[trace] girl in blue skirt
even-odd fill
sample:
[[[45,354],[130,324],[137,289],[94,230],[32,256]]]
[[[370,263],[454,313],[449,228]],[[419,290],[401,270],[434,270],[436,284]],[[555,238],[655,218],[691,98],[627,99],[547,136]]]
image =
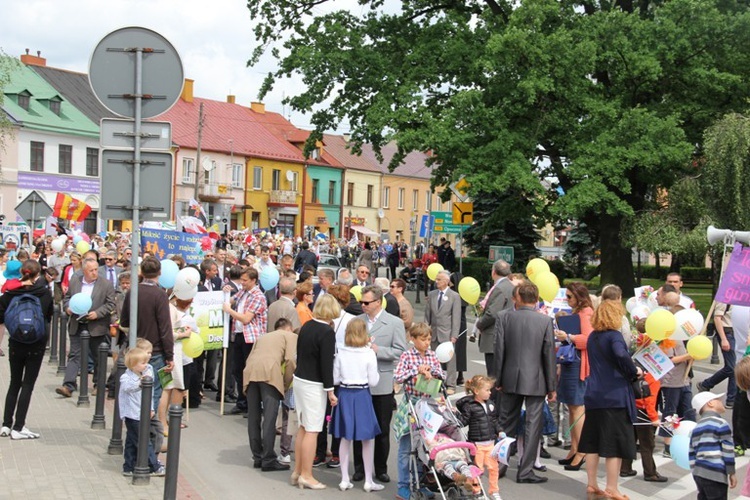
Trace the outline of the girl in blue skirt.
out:
[[[339,386],[338,403],[333,409],[329,428],[332,435],[341,439],[339,451],[340,465],[342,479],[339,487],[343,492],[353,487],[349,475],[349,459],[352,440],[362,441],[362,451],[365,473],[365,481],[364,488],[366,492],[383,490],[384,486],[373,482],[374,439],[381,431],[377,421],[369,388],[378,384],[379,378],[376,355],[369,345],[370,339],[366,324],[362,319],[353,319],[347,326],[345,336],[345,346],[338,349],[334,362],[334,384]]]

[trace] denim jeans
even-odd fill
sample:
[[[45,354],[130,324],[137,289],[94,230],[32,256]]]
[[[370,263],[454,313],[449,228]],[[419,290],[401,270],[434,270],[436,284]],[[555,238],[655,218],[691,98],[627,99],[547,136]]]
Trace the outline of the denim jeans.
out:
[[[411,437],[409,432],[400,438],[398,450],[398,488],[409,488],[410,482],[411,442]]]
[[[675,414],[686,420],[696,421],[696,411],[691,407],[692,393],[690,384],[685,386],[676,388],[666,387],[662,387],[661,391],[663,402],[663,415],[667,416]],[[671,435],[664,427],[660,427],[658,431],[658,436],[667,437]]]
[[[124,419],[127,431],[126,438],[124,445],[124,459],[123,472],[133,472],[135,467],[138,453],[139,429],[140,421],[127,418]],[[148,451],[148,464],[151,472],[157,471],[160,465],[156,458],[151,440],[149,440]]]
[[[736,383],[734,373],[736,361],[735,344],[734,332],[730,329],[725,329],[725,334],[730,347],[727,351],[721,350],[724,361],[723,367],[717,371],[710,377],[701,383],[709,391],[725,379],[727,379],[727,384],[726,401],[730,403],[734,402],[736,394]]]
[[[149,362],[153,370],[154,381],[153,382],[153,405],[152,409],[155,411],[158,409],[159,403],[163,389],[162,388],[158,374],[158,370],[166,366],[163,354],[153,354]]]

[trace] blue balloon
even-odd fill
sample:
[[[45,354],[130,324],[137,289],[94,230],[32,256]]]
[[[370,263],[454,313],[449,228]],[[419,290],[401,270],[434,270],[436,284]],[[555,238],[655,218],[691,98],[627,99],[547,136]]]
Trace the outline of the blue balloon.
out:
[[[670,445],[670,453],[676,465],[686,470],[690,470],[689,455],[689,444],[690,436],[684,435],[674,435]]]
[[[268,291],[274,288],[278,284],[280,276],[278,270],[274,267],[270,266],[264,268],[260,274],[260,283],[264,290]]]
[[[170,259],[165,259],[161,261],[161,273],[158,280],[159,285],[165,288],[169,289],[174,287],[177,274],[179,270],[177,263]]]
[[[83,293],[77,293],[71,297],[69,303],[69,307],[74,314],[79,315],[83,315],[87,314],[90,310],[92,306],[92,301],[91,297]]]
[[[83,241],[83,238],[80,236],[75,236],[73,239],[73,244],[77,244],[78,242]]]

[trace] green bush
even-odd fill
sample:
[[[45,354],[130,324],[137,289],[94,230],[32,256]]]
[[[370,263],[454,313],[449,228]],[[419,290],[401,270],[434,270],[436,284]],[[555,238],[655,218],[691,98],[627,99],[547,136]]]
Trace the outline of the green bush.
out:
[[[561,287],[564,287],[565,279],[570,275],[567,267],[563,261],[559,260],[547,260],[551,272],[556,275],[557,278]]]
[[[700,267],[688,267],[686,266],[681,268],[681,274],[683,281],[691,281],[710,282],[712,278],[712,271],[710,268]]]
[[[480,285],[481,288],[484,292],[488,290],[487,284],[492,281],[491,274],[491,265],[486,258],[476,257],[463,257],[463,277],[470,276],[476,279]]]

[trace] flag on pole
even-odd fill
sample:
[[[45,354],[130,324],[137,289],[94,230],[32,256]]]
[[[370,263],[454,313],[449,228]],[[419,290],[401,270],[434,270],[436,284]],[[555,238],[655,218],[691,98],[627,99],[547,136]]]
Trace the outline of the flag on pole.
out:
[[[190,216],[184,216],[179,218],[184,232],[195,234],[207,234],[208,232],[200,219]]]
[[[81,222],[88,216],[91,211],[91,207],[85,203],[66,194],[60,193],[58,191],[53,212],[53,217]]]
[[[202,206],[199,202],[192,198],[191,198],[189,202],[189,206],[193,213],[193,217],[202,221],[204,227],[206,226],[208,221],[208,217]]]

